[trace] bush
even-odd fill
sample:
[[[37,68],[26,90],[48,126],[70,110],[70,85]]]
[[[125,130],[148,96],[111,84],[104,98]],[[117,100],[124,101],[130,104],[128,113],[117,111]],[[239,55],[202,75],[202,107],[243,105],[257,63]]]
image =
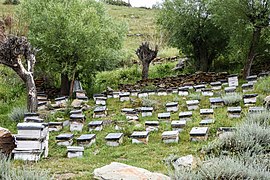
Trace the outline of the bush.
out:
[[[250,124],[255,123],[259,124],[261,126],[265,127],[269,127],[270,125],[270,111],[266,111],[268,110],[264,111],[261,113],[256,113],[248,114],[246,118],[246,122]]]
[[[225,105],[239,105],[239,104],[242,100],[242,94],[236,93],[232,95],[226,95],[222,96],[222,98],[224,101]]]
[[[123,1],[121,0],[103,0],[103,2],[104,2],[111,5],[124,6],[131,7],[131,4]]]
[[[270,127],[263,127],[259,125],[261,124],[255,123],[245,123],[238,127],[236,131],[229,135],[212,143],[210,143],[207,147],[203,148],[204,152],[209,155],[213,155],[217,156],[223,154],[227,154],[231,155],[236,154],[242,154],[249,151],[255,154],[265,153],[270,151]]]
[[[142,101],[142,106],[147,107],[151,107],[155,108],[158,103],[157,101],[146,98],[143,98]]]
[[[252,156],[253,161],[250,161],[246,162],[240,157],[230,157],[222,156],[218,158],[212,158],[207,161],[208,162],[203,163],[200,167],[193,171],[191,171],[179,168],[171,176],[172,179],[197,179],[195,180],[204,179],[269,179],[270,173],[265,168],[263,163],[261,164],[260,164],[255,160],[259,158],[253,157]]]
[[[16,122],[18,122],[24,119],[24,115],[27,111],[28,110],[24,107],[14,107],[9,115],[8,115],[10,119]]]
[[[20,4],[20,0],[5,0],[3,4],[8,5],[16,5]]]
[[[0,165],[1,163],[0,170],[0,179],[5,180],[48,180],[50,179],[48,173],[43,171],[30,169],[19,169],[13,168],[9,158],[4,157],[1,153],[0,155]]]
[[[255,85],[255,90],[258,92],[260,92],[264,94],[269,94],[270,92],[270,77],[264,77],[266,78],[259,79],[257,83]]]
[[[192,93],[188,95],[188,98],[192,100],[199,100],[200,102],[201,98],[201,93]]]

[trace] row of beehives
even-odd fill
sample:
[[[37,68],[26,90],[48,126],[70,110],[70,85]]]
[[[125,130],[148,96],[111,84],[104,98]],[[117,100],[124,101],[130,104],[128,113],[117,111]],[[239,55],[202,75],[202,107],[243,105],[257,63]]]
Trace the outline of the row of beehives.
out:
[[[228,77],[228,82],[221,82],[219,81],[210,83],[210,87],[209,88],[207,84],[201,84],[193,86],[191,85],[186,85],[182,87],[177,87],[169,89],[159,89],[156,91],[152,90],[144,91],[135,90],[128,92],[109,92],[105,94],[95,94],[93,97],[96,104],[96,105],[100,105],[105,106],[106,104],[107,98],[119,98],[120,102],[126,101],[130,101],[131,96],[136,96],[139,98],[147,98],[152,95],[165,96],[169,94],[177,94],[181,96],[188,96],[191,90],[195,89],[195,92],[200,92],[204,96],[214,96],[215,91],[216,92],[221,93],[222,86],[226,86],[229,85],[229,87],[225,87],[224,90],[225,94],[232,94],[236,93],[236,88],[239,84],[237,75],[233,76]],[[255,74],[254,76],[249,76],[246,81],[249,81],[241,86],[244,93],[249,92],[254,90],[254,83],[257,82],[257,77]],[[244,96],[243,94],[244,103],[248,104],[250,99],[252,104],[257,94],[245,94]],[[211,104],[219,103],[221,102],[218,102],[223,100],[220,98],[213,98],[209,100],[212,101]],[[169,103],[168,106],[170,106]]]
[[[56,98],[53,101],[53,103],[49,100],[47,95],[43,92],[38,92],[37,94],[38,106],[38,110],[42,110],[49,109],[49,107],[54,108],[52,109],[57,109],[66,108],[68,104],[68,97],[65,96]],[[82,102],[86,102],[88,101],[88,97],[86,95],[85,91],[81,90],[77,90],[79,91],[75,91],[75,98],[80,101]]]

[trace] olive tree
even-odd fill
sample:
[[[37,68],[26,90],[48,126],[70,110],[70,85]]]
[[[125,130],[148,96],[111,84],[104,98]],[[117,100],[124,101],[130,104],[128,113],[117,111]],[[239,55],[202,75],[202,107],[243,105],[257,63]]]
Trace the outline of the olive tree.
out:
[[[36,65],[40,70],[52,73],[61,74],[61,95],[69,95],[72,79],[81,78],[81,80],[86,82],[93,77],[98,70],[104,70],[113,67],[120,58],[120,50],[122,47],[122,43],[126,33],[126,27],[123,23],[117,22],[108,15],[102,3],[94,0],[24,0],[19,11],[22,21],[26,21],[29,30],[27,34],[31,43],[36,47],[40,49],[40,62]]]
[[[0,20],[0,64],[2,64],[14,70],[23,81],[26,85],[27,93],[27,108],[29,112],[36,112],[37,110],[37,99],[36,88],[34,80],[34,68],[36,61],[35,57],[36,51],[32,47],[28,41],[26,37],[20,37],[12,35],[7,35],[5,32],[5,27],[4,23]]]

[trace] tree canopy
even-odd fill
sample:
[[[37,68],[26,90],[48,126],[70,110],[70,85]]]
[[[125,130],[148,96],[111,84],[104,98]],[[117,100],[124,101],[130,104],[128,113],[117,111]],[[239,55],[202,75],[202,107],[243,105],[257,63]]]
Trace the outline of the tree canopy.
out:
[[[103,4],[94,0],[24,0],[19,11],[20,17],[23,21],[27,21],[29,31],[28,32],[28,37],[32,45],[40,49],[39,62],[36,67],[43,71],[47,70],[48,72],[61,74],[70,80],[75,76],[87,84],[96,71],[108,69],[112,68],[120,57],[120,50],[122,47],[122,43],[126,33],[126,28],[124,23],[114,21],[106,12]]]
[[[270,0],[216,0],[213,4],[214,20],[221,26],[226,29],[230,32],[230,46],[229,44],[231,54],[241,54],[237,57],[237,61],[243,62],[243,77],[250,75],[251,67],[255,58],[265,54],[269,48],[269,36],[270,6]]]
[[[208,71],[211,64],[214,59],[218,57],[225,49],[227,45],[228,41],[228,37],[226,32],[219,26],[215,24],[212,18],[212,14],[209,7],[210,5],[209,1],[205,0],[165,0],[160,14],[157,22],[171,34],[170,41],[171,45],[178,48],[182,50],[184,54],[193,57],[195,61],[197,66],[196,70]]]

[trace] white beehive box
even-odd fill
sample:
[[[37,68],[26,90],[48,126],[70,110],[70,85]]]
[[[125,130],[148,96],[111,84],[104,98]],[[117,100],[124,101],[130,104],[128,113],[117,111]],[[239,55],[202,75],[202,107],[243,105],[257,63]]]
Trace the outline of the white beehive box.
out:
[[[209,127],[208,129],[208,127],[193,127],[190,132],[190,140],[193,141],[203,141],[207,140],[208,136]]]
[[[108,146],[114,146],[112,147],[118,146],[123,143],[123,139],[124,135],[123,133],[110,133],[105,137],[106,143]]]
[[[180,112],[179,115],[179,119],[181,120],[188,121],[192,120],[192,113],[193,115],[192,111],[188,111],[184,112]]]
[[[73,142],[73,139],[74,135],[72,134],[61,134],[57,136],[56,135],[56,139],[57,145],[62,146],[71,146]]]
[[[67,146],[67,157],[70,158],[79,158],[83,157],[84,151],[84,147],[78,146]]]
[[[178,143],[179,141],[179,131],[166,131],[162,133],[162,141],[165,143]]]
[[[78,147],[79,146],[89,147],[96,142],[96,135],[94,134],[84,134],[82,135],[76,139]]]
[[[228,107],[227,109],[227,113],[229,118],[240,118],[241,116],[242,109],[239,105],[238,107]]]
[[[103,128],[103,121],[92,121],[88,124],[89,132],[94,131],[101,131]]]
[[[148,144],[149,134],[149,132],[147,131],[136,131],[134,132],[133,132],[131,136],[132,140],[132,144]]]
[[[158,131],[159,127],[159,122],[157,121],[145,121],[145,125],[146,131],[152,132],[150,131]]]
[[[199,108],[199,101],[197,100],[188,100],[190,101],[186,101],[187,107],[189,111],[191,110],[195,110]]]
[[[153,111],[153,107],[142,107],[141,109],[142,117],[147,117],[152,116]]]

